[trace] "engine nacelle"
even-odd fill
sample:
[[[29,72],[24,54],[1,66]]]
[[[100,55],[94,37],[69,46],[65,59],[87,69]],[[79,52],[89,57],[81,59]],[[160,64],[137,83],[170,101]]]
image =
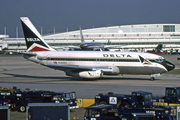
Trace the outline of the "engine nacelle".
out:
[[[96,70],[94,71],[83,71],[79,72],[73,71],[65,71],[66,73],[66,75],[76,77],[89,78],[100,78],[102,75],[102,71],[100,70]]]

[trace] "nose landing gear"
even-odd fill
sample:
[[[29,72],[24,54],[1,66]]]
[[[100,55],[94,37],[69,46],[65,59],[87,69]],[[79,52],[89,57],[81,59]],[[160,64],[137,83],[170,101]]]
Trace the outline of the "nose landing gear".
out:
[[[153,81],[155,80],[155,77],[161,76],[160,72],[159,74],[151,74],[150,76],[150,80]]]

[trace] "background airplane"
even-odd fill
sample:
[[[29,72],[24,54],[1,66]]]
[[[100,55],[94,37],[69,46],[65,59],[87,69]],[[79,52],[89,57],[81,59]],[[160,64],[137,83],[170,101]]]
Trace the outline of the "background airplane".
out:
[[[109,51],[109,49],[105,48],[104,49],[104,44],[99,42],[93,42],[89,43],[85,42],[81,28],[80,26],[81,43],[80,48],[83,50],[96,50],[94,51],[98,50]]]
[[[81,43],[79,47],[66,47],[62,49],[67,50],[75,50],[75,51],[79,50],[94,51],[109,51],[109,48],[108,47],[104,47],[104,44],[100,42],[85,42],[84,37],[82,32],[81,27],[79,28],[80,30]]]

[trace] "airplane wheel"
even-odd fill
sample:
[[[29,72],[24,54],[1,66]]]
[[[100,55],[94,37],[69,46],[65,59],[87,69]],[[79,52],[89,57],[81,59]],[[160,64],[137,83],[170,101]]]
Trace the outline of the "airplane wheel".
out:
[[[152,82],[153,81],[156,79],[153,77],[150,78]]]

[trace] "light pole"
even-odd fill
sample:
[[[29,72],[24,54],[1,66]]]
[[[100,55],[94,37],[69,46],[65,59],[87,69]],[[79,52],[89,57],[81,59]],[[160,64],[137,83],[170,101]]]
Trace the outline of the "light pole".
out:
[[[55,33],[55,25],[54,27],[54,35]]]
[[[43,26],[41,26],[41,34],[43,37]]]
[[[16,27],[16,38],[18,38],[18,27]]]
[[[6,41],[6,27],[4,27],[4,29],[5,39]]]

